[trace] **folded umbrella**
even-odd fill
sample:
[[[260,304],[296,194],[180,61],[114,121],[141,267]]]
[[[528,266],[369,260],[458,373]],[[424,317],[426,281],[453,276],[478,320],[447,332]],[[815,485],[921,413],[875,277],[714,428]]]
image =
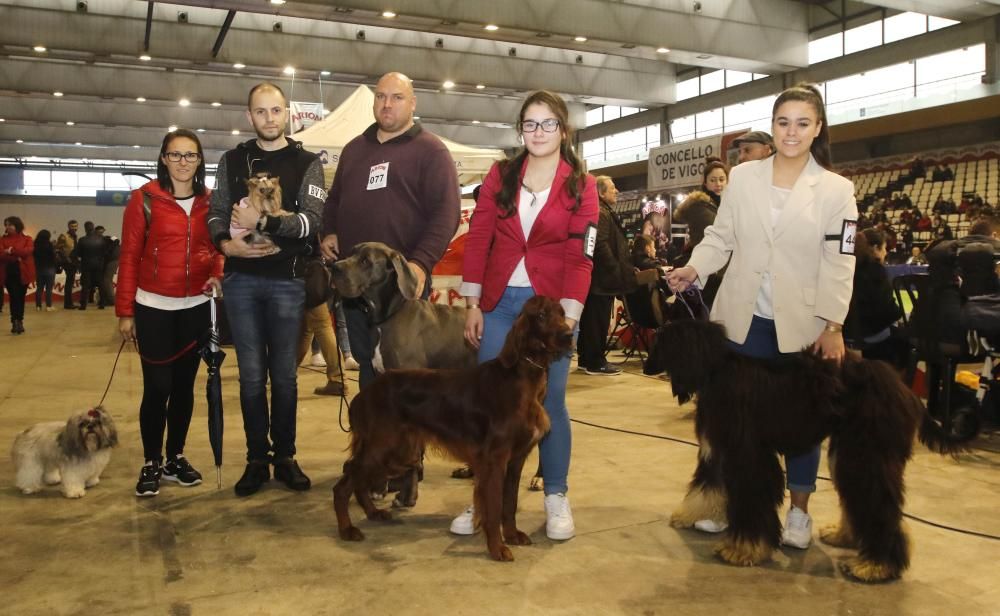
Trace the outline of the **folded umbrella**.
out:
[[[223,408],[220,371],[221,365],[226,355],[219,347],[219,332],[217,324],[215,293],[214,289],[210,302],[211,328],[207,341],[201,348],[200,353],[208,368],[206,390],[208,406],[208,428],[210,444],[213,452],[217,475],[217,486],[220,490],[222,486],[221,476],[223,433]]]

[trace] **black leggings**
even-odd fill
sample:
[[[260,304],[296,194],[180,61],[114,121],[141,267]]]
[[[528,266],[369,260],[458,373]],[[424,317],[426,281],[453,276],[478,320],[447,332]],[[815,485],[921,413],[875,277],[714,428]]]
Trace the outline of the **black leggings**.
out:
[[[23,321],[24,317],[24,311],[27,286],[21,281],[20,272],[16,263],[14,268],[8,268],[6,274],[5,286],[10,296],[10,319],[12,323],[15,321]],[[0,295],[2,295],[2,290],[0,290]]]
[[[160,361],[170,358],[193,341],[199,341],[210,326],[210,306],[207,302],[188,309],[173,311],[135,305],[135,321],[138,346],[143,359],[142,364],[144,387],[140,411],[140,428],[146,460],[161,460],[165,426],[167,431],[166,454],[169,459],[183,452],[189,426],[192,418],[194,398],[194,384],[200,361],[197,344],[177,359],[167,364],[154,364],[146,360]]]

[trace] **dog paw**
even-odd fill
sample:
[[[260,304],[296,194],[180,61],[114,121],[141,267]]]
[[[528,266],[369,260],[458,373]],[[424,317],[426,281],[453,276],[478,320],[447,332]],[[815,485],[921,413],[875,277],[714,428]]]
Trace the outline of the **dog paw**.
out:
[[[503,562],[512,562],[514,559],[513,555],[509,548],[505,545],[501,545],[499,548],[490,550],[491,557],[495,560]]]
[[[94,487],[100,483],[100,478],[91,478],[93,479],[88,479],[84,485],[88,488]]]
[[[361,541],[364,539],[364,535],[361,530],[354,526],[350,526],[345,529],[339,529],[339,535],[342,540],[351,541]]]
[[[79,489],[77,490],[67,490],[63,491],[64,497],[72,499],[82,498],[85,494],[85,489]]]
[[[886,564],[878,563],[860,558],[850,558],[840,563],[841,571],[847,576],[855,580],[866,583],[877,583],[889,581],[900,577],[900,572],[895,570],[890,566]]]
[[[369,513],[367,515],[367,519],[375,521],[387,521],[392,519],[392,512],[388,509],[374,509]]]
[[[743,540],[739,541],[726,540],[716,548],[715,553],[724,561],[730,564],[738,566],[755,566],[770,559],[773,549],[766,545],[755,543]]]
[[[25,495],[29,495],[34,494],[40,491],[39,488],[33,488],[27,487],[25,488],[21,488],[21,493]]]
[[[507,544],[524,546],[533,544],[530,538],[524,531],[516,530],[512,533],[504,533],[504,540]]]
[[[669,525],[675,528],[693,528],[695,520],[691,519],[684,511],[675,511],[670,518]]]
[[[416,504],[416,498],[404,497],[397,496],[393,499],[392,504],[392,508],[413,508]]]
[[[844,548],[856,548],[857,544],[853,537],[840,525],[833,524],[823,527],[819,532],[819,537],[822,542],[833,547]]]

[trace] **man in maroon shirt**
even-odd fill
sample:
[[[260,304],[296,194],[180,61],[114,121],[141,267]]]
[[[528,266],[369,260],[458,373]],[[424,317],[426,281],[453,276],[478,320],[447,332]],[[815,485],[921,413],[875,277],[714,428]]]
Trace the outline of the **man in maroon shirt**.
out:
[[[424,296],[428,295],[430,273],[447,248],[458,226],[460,211],[460,195],[455,164],[447,148],[437,137],[423,129],[413,118],[416,102],[411,80],[401,73],[387,73],[376,85],[374,109],[375,123],[344,147],[324,209],[321,251],[328,260],[349,255],[358,243],[374,241],[382,242],[405,256]],[[359,387],[364,388],[376,377],[372,366],[373,342],[369,326],[360,302],[345,300],[344,305],[352,354],[360,365]]]

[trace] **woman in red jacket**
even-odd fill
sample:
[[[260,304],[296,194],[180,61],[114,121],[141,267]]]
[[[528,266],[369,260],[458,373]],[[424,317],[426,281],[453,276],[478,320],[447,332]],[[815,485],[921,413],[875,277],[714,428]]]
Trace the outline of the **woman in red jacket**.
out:
[[[24,225],[20,218],[12,216],[4,219],[4,234],[0,239],[0,286],[5,287],[10,295],[10,307],[12,328],[10,333],[17,335],[24,333],[23,323],[25,299],[28,285],[35,280],[35,269],[33,257],[33,239],[23,233]]]
[[[157,179],[133,191],[123,217],[116,306],[120,332],[126,341],[136,341],[142,360],[144,388],[139,417],[145,459],[136,488],[136,496],[156,496],[161,478],[185,486],[199,485],[201,476],[182,455],[193,410],[195,377],[200,363],[196,344],[210,326],[210,298],[213,288],[218,289],[224,260],[211,243],[206,222],[210,192],[205,186],[205,166],[202,147],[195,133],[184,129],[169,132],[163,140],[157,166]],[[165,425],[167,433],[165,464],[162,455]]]
[[[523,104],[517,124],[525,148],[511,160],[495,164],[483,184],[466,240],[461,293],[466,299],[467,313],[465,337],[478,351],[480,363],[496,357],[524,303],[536,294],[558,299],[574,331],[589,290],[592,266],[592,247],[598,219],[598,198],[595,179],[587,174],[572,147],[573,128],[569,125],[566,104],[557,94],[541,91],[530,94]],[[545,405],[552,429],[539,445],[544,484],[547,537],[559,540],[569,539],[576,533],[566,493],[571,443],[570,424],[565,398],[570,362],[569,355],[550,365]],[[472,507],[452,522],[451,531],[457,534],[474,533]]]

